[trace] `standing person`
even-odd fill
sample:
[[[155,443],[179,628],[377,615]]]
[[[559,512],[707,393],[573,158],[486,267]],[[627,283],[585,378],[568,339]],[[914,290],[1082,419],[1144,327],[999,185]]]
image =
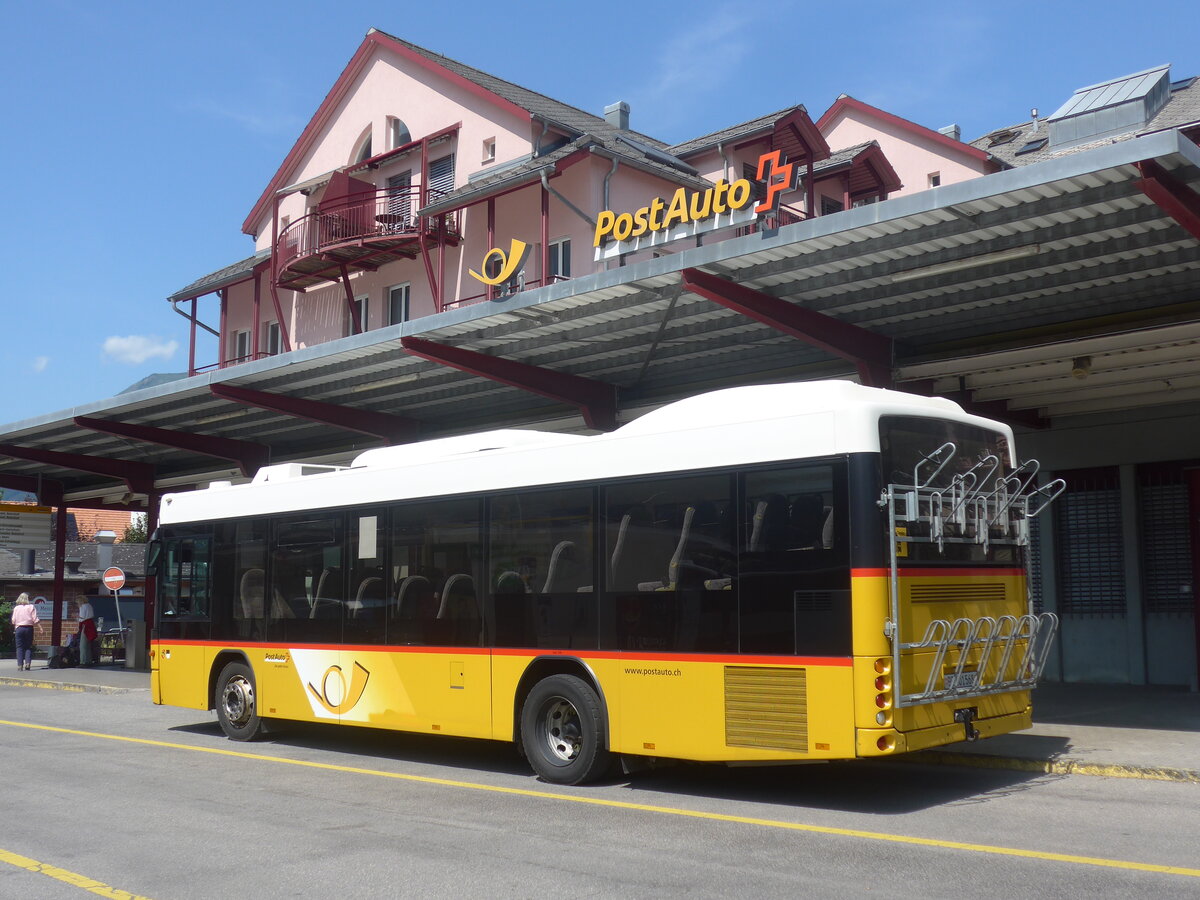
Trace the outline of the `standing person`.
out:
[[[93,643],[97,635],[94,610],[89,600],[85,598],[79,609],[79,627],[80,665],[90,667],[96,665],[97,661],[93,652]]]
[[[40,623],[35,608],[31,602],[28,593],[22,592],[18,598],[12,612],[12,623],[14,627],[16,654],[18,669],[30,670],[33,650],[33,640],[34,626]]]

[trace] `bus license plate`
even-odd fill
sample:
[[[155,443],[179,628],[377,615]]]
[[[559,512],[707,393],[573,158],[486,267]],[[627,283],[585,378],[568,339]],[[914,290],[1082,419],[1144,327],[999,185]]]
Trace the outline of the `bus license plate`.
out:
[[[956,674],[954,673],[949,673],[945,675],[945,690],[966,689],[973,689],[979,687],[979,674],[977,670],[971,670]]]

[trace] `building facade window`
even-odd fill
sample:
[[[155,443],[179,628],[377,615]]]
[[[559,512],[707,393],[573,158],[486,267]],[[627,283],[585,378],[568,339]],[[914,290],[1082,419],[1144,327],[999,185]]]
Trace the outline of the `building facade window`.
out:
[[[820,197],[820,215],[828,215],[843,211],[844,208],[842,202],[831,197],[825,196]]]
[[[395,149],[411,142],[412,140],[410,132],[405,123],[397,117],[389,116],[387,119],[387,127],[389,139],[389,149]]]
[[[569,279],[571,275],[571,239],[561,239],[548,244],[549,258],[548,283]]]
[[[1065,615],[1102,616],[1124,616],[1126,611],[1125,594],[1125,567],[1121,510],[1120,476],[1117,467],[1060,472],[1068,487],[1057,503],[1055,518],[1060,610]]]
[[[430,161],[428,171],[428,184],[431,201],[447,194],[453,190],[455,179],[455,154],[451,153],[446,156]]]
[[[496,157],[496,139],[492,137],[484,140],[482,146],[482,162],[487,163],[495,161]]]
[[[388,288],[388,324],[393,325],[408,321],[410,316],[409,309],[411,290],[411,283],[404,283]]]
[[[281,332],[280,327],[278,322],[268,322],[263,324],[262,333],[262,345],[268,355],[276,355],[282,352]]]
[[[359,145],[357,152],[354,155],[354,162],[360,162],[364,161],[373,155],[372,142],[372,136],[369,130],[366,135]]]
[[[364,332],[368,330],[369,303],[369,297],[365,295],[357,297],[353,300],[355,322],[357,322],[359,332]],[[346,320],[346,326],[345,330],[347,335],[356,333],[348,314]]]
[[[250,357],[251,350],[250,343],[251,333],[247,330],[235,332],[231,337],[230,355],[231,361],[238,362],[246,360]]]
[[[941,182],[941,175],[937,172],[929,173],[928,178],[928,186],[932,188],[940,186]]]

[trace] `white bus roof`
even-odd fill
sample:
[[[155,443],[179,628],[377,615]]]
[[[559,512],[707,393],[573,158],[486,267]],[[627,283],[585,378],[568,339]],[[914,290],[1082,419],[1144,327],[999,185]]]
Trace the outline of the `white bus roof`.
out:
[[[1012,437],[1009,426],[967,414],[952,401],[866,387],[846,381],[822,381],[728,388],[692,397],[661,407],[610,433],[590,437],[514,429],[493,431],[370,450],[359,455],[350,467],[338,468],[291,463],[262,468],[251,484],[235,486],[220,482],[204,490],[164,495],[159,522],[164,524],[384,503],[392,501],[706,469],[718,467],[879,451],[878,419],[885,415],[936,417],[987,428]]]

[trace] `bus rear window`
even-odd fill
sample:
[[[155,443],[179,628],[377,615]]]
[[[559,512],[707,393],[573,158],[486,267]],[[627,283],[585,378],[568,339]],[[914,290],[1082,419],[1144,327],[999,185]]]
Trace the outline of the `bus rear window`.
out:
[[[899,565],[959,564],[985,564],[1008,565],[1020,564],[1018,548],[1010,542],[994,541],[987,545],[965,538],[964,529],[953,522],[949,512],[953,507],[950,488],[956,477],[963,474],[970,485],[980,485],[984,494],[990,492],[997,479],[1003,478],[1012,471],[1007,437],[1004,433],[942,419],[893,416],[880,418],[881,472],[886,483],[906,488],[921,487],[935,494],[945,490],[943,512],[946,517],[941,545],[932,541],[928,521],[908,521],[897,532],[915,540],[901,544]]]
[[[1011,470],[1007,437],[1002,433],[947,420],[913,417],[885,416],[880,419],[880,443],[884,480],[890,484],[909,485],[928,483],[929,487],[948,487],[955,475],[968,470],[990,455],[998,458],[1001,477]],[[936,475],[937,463],[920,463],[948,442],[955,445],[954,457]]]

